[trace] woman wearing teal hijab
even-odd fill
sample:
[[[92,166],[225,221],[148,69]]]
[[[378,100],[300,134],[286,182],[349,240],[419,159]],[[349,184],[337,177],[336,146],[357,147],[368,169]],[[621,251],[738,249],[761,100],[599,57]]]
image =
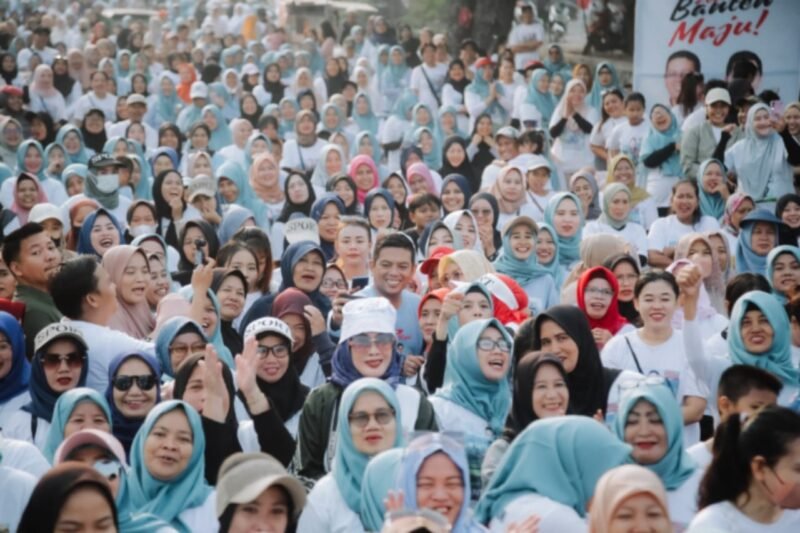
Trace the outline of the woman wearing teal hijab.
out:
[[[79,128],[72,124],[66,124],[57,131],[55,142],[64,147],[67,161],[65,163],[68,165],[78,163],[87,164],[89,159],[89,154],[85,146],[82,134]]]
[[[280,113],[278,133],[285,139],[293,138],[295,134],[295,116],[299,110],[298,102],[293,98],[289,97],[285,97],[280,100],[279,107]],[[295,111],[291,114],[291,118],[286,118],[287,114],[284,114],[284,108],[289,106]]]
[[[423,103],[415,103],[411,110],[411,127],[405,132],[405,142],[410,143],[414,142],[414,135],[417,130],[424,127],[429,129],[434,135],[438,143],[438,146],[441,147],[441,137],[438,132],[435,116],[427,105]],[[427,120],[423,119],[427,115]],[[437,169],[440,167],[433,167]]]
[[[437,491],[425,490],[417,484],[420,479],[429,480],[434,482],[447,481],[448,512],[445,516],[453,533],[475,533],[487,531],[474,518],[469,504],[471,500],[469,467],[464,447],[449,436],[437,432],[416,437],[407,447],[400,469],[397,485],[402,491],[406,508],[416,511],[441,505],[436,496]],[[453,485],[455,477],[461,477],[460,491]]]
[[[214,171],[220,194],[223,204],[229,204],[248,205],[252,198],[252,191],[249,185],[247,176],[244,170],[240,164],[234,161],[226,161]]]
[[[342,111],[336,104],[330,103],[326,103],[322,108],[320,112],[320,120],[317,129],[318,133],[322,132],[326,132],[330,135],[337,133],[344,133],[347,120]],[[351,138],[349,134],[345,134],[349,141]]]
[[[380,92],[385,95],[387,102],[396,101],[397,97],[403,93],[408,88],[410,80],[410,69],[407,64],[405,51],[401,45],[394,45],[389,50],[389,59],[388,63],[377,78]]]
[[[46,163],[44,150],[39,142],[31,138],[20,143],[16,153],[16,173],[27,172],[35,175],[41,181],[44,177],[46,169]]]
[[[209,141],[209,148],[215,152],[233,143],[233,138],[229,126],[220,109],[216,105],[210,104],[204,107],[202,111],[202,120],[211,130],[211,137]]]
[[[561,192],[552,196],[548,202],[544,215],[545,222],[554,229],[558,246],[558,261],[565,269],[569,269],[576,262],[580,259],[580,244],[582,237],[582,229],[584,225],[584,219],[580,201],[573,193]]]
[[[217,96],[224,104],[221,110],[222,115],[225,119],[228,122],[240,116],[239,101],[235,96],[230,93],[223,82],[214,82],[209,84],[209,94]]]
[[[363,153],[373,158],[373,159],[379,167],[379,170],[383,169],[383,165],[378,164],[381,160],[381,149],[377,137],[369,131],[360,131],[356,136],[350,150],[350,157],[352,158]],[[370,148],[369,154],[362,150],[362,145],[365,145],[368,141]],[[347,160],[343,158],[343,163],[346,169]],[[329,179],[333,176],[328,176],[324,183],[327,183],[327,179]]]
[[[613,428],[618,438],[633,446],[632,456],[633,460],[657,474],[668,492],[669,514],[677,530],[684,530],[697,512],[696,496],[703,472],[684,449],[683,420],[681,408],[670,388],[665,384],[647,384],[640,381],[634,388],[622,393],[618,415],[615,419]],[[647,446],[638,446],[636,442],[646,442]]]
[[[413,131],[412,140],[414,145],[420,148],[423,155],[423,161],[430,169],[435,171],[442,167],[442,154],[441,143],[438,138],[435,131],[429,127],[419,127]]]
[[[719,221],[723,219],[726,204],[729,194],[727,187],[727,177],[725,168],[723,163],[717,159],[712,158],[704,161],[700,164],[697,175],[699,178],[698,189],[699,187],[699,200],[701,213],[714,218]]]
[[[150,96],[148,104],[148,118],[147,123],[152,127],[157,128],[165,123],[175,124],[179,113],[183,106],[183,104],[176,92],[176,84],[173,73],[166,71],[160,74],[158,84],[158,89],[156,93]]]
[[[451,342],[453,350],[449,350],[443,386],[430,398],[441,430],[463,431],[469,464],[472,497],[477,500],[481,489],[480,468],[487,449],[502,432],[511,404],[511,393],[508,377],[510,366],[510,356],[513,340],[501,323],[494,318],[471,321],[460,328]]]
[[[537,235],[537,243],[536,250],[537,260],[542,267],[547,270],[554,279],[556,290],[559,292],[567,275],[567,270],[561,264],[559,260],[559,248],[558,237],[554,229],[548,223],[540,223]]]
[[[208,338],[208,342],[214,346],[217,352],[219,359],[224,363],[232,370],[236,367],[230,349],[225,345],[221,331],[221,324],[220,303],[213,291],[209,288],[207,295],[213,307],[216,318],[216,323],[213,330],[210,334],[206,333]],[[194,296],[194,289],[190,286],[185,286],[178,293],[185,298],[191,303]]]
[[[590,93],[587,97],[587,103],[592,107],[598,110],[602,108],[602,95],[604,91],[614,89],[623,90],[616,68],[611,62],[601,62],[596,66],[594,78],[594,82]]]
[[[374,107],[368,94],[364,92],[359,92],[354,99],[352,117],[360,132],[366,131],[376,136],[378,133],[379,120],[374,112]]]
[[[58,446],[70,435],[82,429],[96,429],[111,433],[111,413],[106,399],[99,393],[91,388],[79,387],[65,392],[58,398],[53,411],[53,415],[42,452],[46,459],[52,463]]]
[[[508,112],[498,100],[504,96],[504,90],[501,84],[494,79],[494,65],[489,58],[482,58],[475,63],[476,72],[471,83],[464,89],[464,101],[470,115],[473,119],[469,127],[474,127],[474,118],[484,113],[490,116],[495,129],[507,125],[509,118]],[[495,87],[496,95],[487,106],[487,102],[491,93],[491,85]],[[514,97],[510,95],[505,98]]]
[[[773,294],[782,304],[786,303],[791,295],[800,284],[800,248],[792,245],[782,245],[771,250],[767,257],[766,277],[773,291]]]
[[[586,531],[587,508],[597,482],[604,473],[631,460],[631,447],[623,443],[602,424],[588,417],[572,415],[539,420],[529,426],[517,436],[508,449],[476,508],[476,516],[481,523],[487,524],[491,521],[493,530],[505,530],[512,523],[518,524],[535,515],[542,515],[538,531]]]
[[[639,154],[639,165],[637,179],[637,185],[646,189],[654,198],[658,205],[664,205],[668,200],[673,185],[678,182],[683,175],[678,148],[681,137],[681,132],[677,119],[669,108],[661,104],[655,104],[650,111],[650,126],[642,142]]]
[[[401,448],[394,448],[378,454],[370,460],[365,470],[361,486],[361,503],[360,518],[365,530],[372,532],[378,532],[382,530],[386,512],[385,500],[389,496],[389,492],[395,490],[399,471],[406,451]]]
[[[187,403],[175,399],[158,404],[150,411],[133,442],[130,455],[130,466],[118,506],[121,516],[142,513],[154,515],[182,533],[206,530],[210,524],[216,524],[214,490],[205,482],[205,439],[200,415]],[[177,459],[169,464],[158,460],[158,453],[167,454]]]
[[[503,229],[503,243],[501,256],[493,263],[497,272],[507,275],[514,279],[527,294],[529,300],[528,304],[533,317],[548,308],[559,303],[559,296],[555,286],[556,281],[550,269],[540,264],[537,258],[536,251],[538,227],[533,220],[525,216],[520,216],[509,221]]]
[[[362,481],[369,459],[380,452],[403,445],[403,435],[399,422],[401,414],[399,400],[390,385],[376,378],[362,378],[350,384],[342,394],[336,428],[338,435],[333,465],[330,473],[317,482],[310,494],[298,524],[298,531],[314,531],[318,533],[338,531],[363,531],[360,515],[362,503],[361,496]]]
[[[526,96],[522,104],[527,104],[534,107],[542,117],[537,124],[541,127],[549,124],[557,102],[553,96],[549,91],[549,85],[550,75],[547,69],[536,69],[533,73],[527,87]],[[520,120],[524,123],[526,119],[526,116],[519,116]],[[523,115],[524,108],[519,111]]]

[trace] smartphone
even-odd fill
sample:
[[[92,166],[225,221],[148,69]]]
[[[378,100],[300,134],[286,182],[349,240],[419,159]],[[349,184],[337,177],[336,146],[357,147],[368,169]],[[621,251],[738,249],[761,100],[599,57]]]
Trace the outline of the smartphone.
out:
[[[206,245],[206,241],[202,239],[197,239],[193,242],[196,248],[195,255],[195,266],[200,266],[205,264],[205,257],[203,249]]]
[[[369,283],[369,276],[360,276],[358,277],[354,277],[352,281],[352,290],[360,290],[366,287]]]

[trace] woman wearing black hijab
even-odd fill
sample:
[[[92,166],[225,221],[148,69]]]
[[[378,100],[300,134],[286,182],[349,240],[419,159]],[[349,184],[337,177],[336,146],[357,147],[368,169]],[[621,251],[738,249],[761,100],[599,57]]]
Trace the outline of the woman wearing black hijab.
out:
[[[568,377],[567,384],[570,396],[568,414],[590,416],[605,415],[609,396],[615,382],[622,372],[618,369],[604,368],[586,316],[577,306],[559,305],[550,308],[537,316],[534,323],[530,350],[552,352],[561,360]],[[568,338],[561,337],[565,332]]]
[[[174,281],[178,282],[182,285],[190,285],[192,274],[196,267],[194,255],[196,248],[190,237],[190,244],[186,244],[187,235],[190,229],[195,228],[199,229],[203,239],[207,244],[207,252],[206,259],[210,258],[215,259],[220,247],[219,240],[216,232],[212,226],[207,222],[203,220],[190,220],[184,224],[181,230],[177,248],[179,252],[180,258],[178,266],[178,271],[172,275]]]
[[[13,85],[18,75],[18,68],[15,56],[10,53],[6,52],[1,54],[0,55],[0,74],[5,82],[5,84],[10,86]]]
[[[242,353],[243,347],[243,339],[240,333],[233,325],[233,319],[228,320],[224,314],[224,309],[221,308],[220,315],[220,330],[223,342],[233,355]],[[243,309],[248,286],[248,282],[243,273],[239,270],[228,270],[217,268],[214,272],[211,287],[211,289],[217,296],[221,306],[223,305],[222,299],[220,298],[219,291],[226,279],[233,277],[238,279],[242,284],[243,291],[242,302]]]
[[[105,115],[100,109],[91,109],[84,117],[81,123],[80,130],[82,134],[85,146],[91,149],[96,153],[102,153],[106,142],[108,140],[105,128]]]
[[[217,81],[222,72],[222,69],[220,65],[213,63],[209,63],[204,66],[201,73],[201,79],[204,83],[209,84]]]
[[[476,118],[474,127],[470,137],[470,147],[474,152],[470,158],[471,164],[475,174],[480,179],[485,168],[491,164],[498,158],[492,147],[486,140],[492,135],[492,120],[489,114],[483,113]],[[480,140],[475,144],[478,139]]]
[[[400,168],[403,176],[407,176],[407,170],[410,165],[416,162],[423,162],[423,154],[420,147],[416,145],[410,145],[402,148],[400,159]],[[416,156],[415,160],[410,160],[412,156]]]
[[[443,163],[441,168],[438,172],[443,177],[452,174],[456,174],[464,176],[467,180],[472,192],[480,190],[481,180],[481,176],[475,174],[474,170],[467,154],[467,144],[465,140],[457,136],[450,136],[444,141],[442,152],[442,159]],[[455,145],[459,145],[463,151],[463,158],[459,161],[455,158],[459,156],[448,155],[448,151]]]
[[[65,462],[51,469],[40,479],[32,493],[23,513],[17,531],[21,533],[36,533],[58,531],[57,526],[61,519],[69,520],[71,525],[75,521],[85,521],[75,526],[81,528],[90,528],[97,522],[108,522],[117,532],[119,524],[114,496],[108,481],[92,467],[76,462]],[[84,510],[77,516],[62,516],[67,506]],[[77,498],[81,498],[81,505],[78,505]],[[88,505],[83,505],[84,502],[92,502]]]
[[[631,299],[627,301],[622,301],[622,294],[618,299],[618,309],[620,314],[631,324],[638,328],[642,326],[642,321],[639,313],[636,309],[631,294]],[[637,260],[627,254],[618,254],[607,258],[603,265],[617,276],[615,269],[622,264],[626,263],[631,266],[637,275],[641,274],[640,268]]]
[[[269,103],[273,103],[278,104],[284,98],[286,87],[281,81],[282,74],[280,66],[276,63],[271,63],[265,69],[262,78],[262,89],[270,96]],[[254,88],[254,94],[263,101],[267,99],[261,97],[259,88]]]
[[[324,79],[327,91],[328,98],[335,94],[341,93],[343,90],[348,80],[347,75],[341,68],[337,59],[335,58],[330,58],[326,61],[325,68]]]
[[[469,203],[469,208],[475,216],[478,223],[478,232],[484,247],[484,251],[487,258],[492,261],[496,258],[503,245],[502,237],[497,228],[500,212],[499,205],[495,196],[488,192],[479,192],[471,197]],[[482,211],[487,203],[492,212],[491,222],[483,215]],[[487,242],[486,236],[491,232],[491,241]],[[483,207],[478,204],[484,204]]]
[[[67,105],[71,103],[70,97],[77,81],[71,77],[69,73],[69,66],[66,58],[59,56],[52,62],[53,80],[53,85],[63,96]],[[78,98],[82,95],[82,91],[78,91]]]
[[[285,202],[281,212],[276,221],[283,223],[288,222],[292,214],[299,213],[306,217],[310,216],[311,210],[316,199],[316,195],[314,189],[311,185],[303,172],[298,170],[290,170],[283,187],[284,192]],[[298,203],[292,201],[292,194],[290,194],[290,188],[299,185],[306,188],[307,193],[305,201]]]

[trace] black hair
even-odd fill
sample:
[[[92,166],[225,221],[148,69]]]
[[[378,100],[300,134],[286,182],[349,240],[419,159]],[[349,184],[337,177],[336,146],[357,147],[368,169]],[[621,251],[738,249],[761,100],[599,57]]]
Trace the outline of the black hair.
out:
[[[286,489],[282,485],[274,484],[268,488],[276,488],[281,492],[286,501],[289,520],[288,521],[287,533],[294,533],[296,530],[297,520],[293,518],[295,513],[294,500]],[[230,503],[219,517],[219,533],[228,533],[230,529],[235,513],[241,504],[236,504]]]
[[[538,155],[543,153],[547,141],[545,132],[542,130],[535,129],[533,130],[527,130],[520,134],[519,141],[520,145],[526,143],[535,144],[538,148],[534,153]]]
[[[758,68],[751,62],[747,60],[739,60],[734,63],[730,74],[733,80],[734,79],[752,80],[758,73]]]
[[[687,50],[679,50],[674,52],[668,56],[665,66],[665,71],[669,64],[673,59],[677,59],[681,58],[686,59],[690,61],[694,64],[694,72],[702,72],[701,63],[699,57],[695,54]]]
[[[624,104],[627,108],[627,105],[633,102],[639,102],[642,106],[646,108],[646,102],[645,98],[643,94],[639,92],[632,92],[625,96],[624,100]]]
[[[622,92],[619,88],[613,88],[602,92],[601,103],[601,120],[600,125],[602,126],[610,117],[605,110],[604,105],[603,105],[607,96],[613,95],[618,97],[622,101],[624,102],[625,98]]]
[[[681,107],[684,116],[688,116],[698,104],[697,91],[697,87],[703,83],[704,79],[703,74],[696,72],[686,74],[681,82],[680,92],[677,98],[677,103]]]
[[[420,54],[424,53],[424,51],[428,48],[434,49],[434,53],[436,50],[436,46],[431,42],[427,42],[420,47]]]
[[[692,214],[692,224],[696,224],[701,220],[702,214],[700,203],[699,187],[697,181],[689,179],[681,179],[673,185],[670,198],[670,205],[672,200],[676,194],[679,187],[683,185],[688,185],[692,187],[697,200],[697,204]],[[672,210],[671,205],[670,207],[670,213]]]
[[[515,367],[524,355],[535,350],[533,343],[535,328],[535,318],[531,317],[522,322],[514,335],[512,347],[512,367]]]
[[[659,281],[664,281],[669,285],[677,298],[680,293],[680,289],[673,274],[664,270],[657,269],[644,272],[637,281],[634,290],[634,298],[638,299],[641,293],[647,285]]]
[[[771,373],[760,368],[750,365],[738,364],[729,367],[721,375],[717,391],[717,398],[724,396],[734,403],[754,390],[764,390],[772,392],[779,396],[783,385],[781,381]]]
[[[432,205],[437,208],[441,208],[441,200],[434,194],[427,192],[412,194],[408,197],[408,209],[409,213],[412,213],[424,206],[428,205]]]
[[[787,408],[775,406],[765,408],[744,423],[739,416],[732,416],[718,427],[714,437],[713,458],[700,484],[698,509],[702,509],[716,503],[726,501],[735,502],[740,495],[747,494],[752,479],[751,462],[756,457],[762,457],[768,467],[774,467],[780,459],[788,453],[789,446],[800,438],[800,415]]]
[[[177,137],[178,141],[178,146],[176,151],[180,157],[182,152],[182,148],[184,140],[184,136],[180,130],[175,124],[169,123],[163,123],[158,129],[158,134],[159,146],[164,146],[161,142],[162,136],[166,131],[170,131]]]
[[[268,294],[273,268],[273,259],[271,245],[268,235],[260,228],[256,227],[242,227],[234,233],[231,241],[243,243],[255,253],[258,261],[259,254],[263,254],[265,258],[264,274],[258,279],[257,288],[265,294]]]
[[[728,84],[725,80],[719,79],[711,79],[706,82],[704,88],[704,95],[708,95],[711,90],[715,88],[720,88],[728,90]]]
[[[110,81],[110,78],[106,72],[102,70],[97,70],[91,74],[90,77],[90,81],[93,81],[94,77],[98,74],[102,74],[105,77],[106,81]]]
[[[231,240],[220,248],[217,254],[216,261],[219,267],[229,268],[228,263],[235,255],[241,251],[245,251],[251,254],[255,258],[257,267],[259,266],[258,255],[253,249],[244,242],[235,240]]]
[[[749,63],[755,67],[755,73],[759,75],[763,74],[763,64],[759,56],[753,52],[748,50],[744,50],[733,53],[729,58],[726,67],[726,77],[732,74],[735,76],[736,64],[745,62]]]
[[[780,100],[780,95],[775,91],[770,89],[766,89],[758,94],[758,98],[763,102],[769,106],[773,101]]]
[[[2,258],[6,265],[10,266],[12,262],[18,262],[23,241],[29,238],[44,232],[44,228],[41,224],[33,222],[29,222],[5,236],[3,241]]]
[[[66,317],[72,319],[80,319],[82,315],[83,300],[89,294],[98,291],[98,282],[96,273],[99,263],[93,255],[81,255],[64,263],[58,273],[50,279],[49,291],[57,309]]]
[[[728,281],[725,292],[725,304],[729,314],[738,299],[746,293],[752,291],[760,291],[768,293],[772,291],[767,279],[763,275],[755,273],[739,273]]]
[[[388,248],[399,248],[407,250],[411,255],[412,264],[416,256],[416,248],[410,237],[402,233],[396,232],[386,234],[386,235],[378,239],[377,238],[373,254],[373,260],[376,261],[380,256],[381,250]]]

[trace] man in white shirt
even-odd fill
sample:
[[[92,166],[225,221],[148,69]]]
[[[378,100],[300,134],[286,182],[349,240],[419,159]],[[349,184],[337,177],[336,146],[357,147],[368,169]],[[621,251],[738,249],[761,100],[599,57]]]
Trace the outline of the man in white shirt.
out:
[[[544,29],[541,23],[535,19],[535,17],[532,5],[524,5],[521,9],[520,21],[511,31],[508,38],[508,47],[515,55],[515,66],[516,70],[522,70],[527,63],[531,61],[540,59],[538,49],[543,44],[544,33]]]
[[[71,118],[79,126],[83,119],[90,109],[101,109],[108,121],[113,122],[116,120],[116,107],[117,101],[116,97],[108,92],[108,77],[106,73],[102,71],[97,71],[92,74],[90,81],[91,91],[79,98],[75,104]]]
[[[52,296],[56,306],[70,324],[81,332],[88,345],[88,357],[89,365],[86,386],[98,391],[105,391],[108,384],[108,368],[113,358],[122,353],[140,352],[156,357],[154,344],[134,338],[121,331],[111,329],[107,325],[117,309],[118,304],[115,287],[108,273],[94,256],[82,255],[64,263],[58,274],[53,278],[51,286]]]
[[[410,87],[418,98],[420,103],[427,105],[434,115],[437,112],[441,102],[440,97],[441,92],[447,72],[447,66],[436,62],[436,47],[431,42],[422,47],[422,55],[423,63],[413,69],[411,74],[410,83]]]
[[[149,125],[142,121],[147,111],[147,99],[143,95],[137,94],[132,94],[127,97],[126,102],[129,119],[113,123],[107,123],[106,128],[107,135],[109,138],[117,136],[127,137],[127,129],[132,124],[140,124],[145,130],[145,146],[147,150],[155,150],[158,146],[158,132]]]
[[[40,26],[33,30],[33,33],[31,46],[20,51],[17,56],[17,64],[22,68],[27,68],[33,54],[37,54],[41,59],[43,64],[51,65],[58,54],[58,50],[48,46],[51,30],[45,26]]]
[[[481,190],[488,190],[494,184],[501,169],[508,164],[514,164],[525,168],[524,158],[518,159],[520,155],[519,148],[519,132],[511,126],[507,126],[499,129],[495,135],[496,150],[498,154],[499,158],[485,168],[481,178]]]

